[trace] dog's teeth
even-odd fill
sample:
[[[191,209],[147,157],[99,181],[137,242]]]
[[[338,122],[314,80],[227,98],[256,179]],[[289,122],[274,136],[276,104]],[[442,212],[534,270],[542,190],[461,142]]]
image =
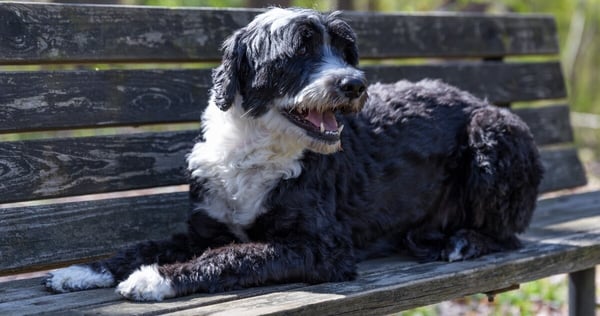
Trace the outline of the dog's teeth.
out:
[[[320,125],[320,131],[321,133],[325,132],[325,127],[323,122],[321,122]]]
[[[343,123],[342,125],[340,125],[338,129],[338,133],[341,133],[344,127]]]

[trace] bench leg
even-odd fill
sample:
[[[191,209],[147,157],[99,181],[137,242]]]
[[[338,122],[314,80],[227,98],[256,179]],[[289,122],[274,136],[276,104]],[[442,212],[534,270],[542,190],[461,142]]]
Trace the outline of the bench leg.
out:
[[[595,267],[575,272],[569,274],[569,316],[581,316],[596,315],[595,309],[596,307],[595,282]]]

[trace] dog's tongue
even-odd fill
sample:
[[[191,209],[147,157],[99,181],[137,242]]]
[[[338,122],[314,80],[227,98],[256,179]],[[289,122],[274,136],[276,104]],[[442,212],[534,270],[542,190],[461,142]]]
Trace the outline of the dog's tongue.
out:
[[[309,121],[318,128],[320,128],[322,123],[325,130],[330,131],[337,131],[338,127],[336,119],[334,113],[330,111],[323,112],[319,112],[315,110],[309,110],[307,115],[306,115],[305,119]]]

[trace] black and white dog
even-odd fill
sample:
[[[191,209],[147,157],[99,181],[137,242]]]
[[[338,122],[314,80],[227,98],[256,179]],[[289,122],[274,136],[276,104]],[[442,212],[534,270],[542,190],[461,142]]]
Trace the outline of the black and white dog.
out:
[[[312,10],[274,8],[256,17],[249,25],[237,31],[223,44],[223,62],[214,72],[210,103],[202,118],[203,135],[189,156],[191,208],[188,233],[174,236],[168,240],[142,243],[107,260],[56,270],[43,283],[56,293],[117,285],[117,292],[132,300],[158,300],[200,292],[216,292],[277,283],[296,282],[312,283],[353,280],[358,260],[404,250],[421,260],[463,260],[498,251],[515,249],[521,246],[516,234],[523,232],[530,222],[542,173],[538,152],[527,126],[515,115],[438,81],[404,82],[367,86],[364,74],[359,69],[355,33],[337,14],[323,15]]]

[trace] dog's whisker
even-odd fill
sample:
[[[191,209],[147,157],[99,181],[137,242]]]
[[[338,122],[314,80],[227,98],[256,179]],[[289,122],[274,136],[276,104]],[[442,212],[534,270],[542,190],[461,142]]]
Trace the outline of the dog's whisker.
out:
[[[252,111],[252,109],[249,109],[240,116],[242,118],[246,118]]]

